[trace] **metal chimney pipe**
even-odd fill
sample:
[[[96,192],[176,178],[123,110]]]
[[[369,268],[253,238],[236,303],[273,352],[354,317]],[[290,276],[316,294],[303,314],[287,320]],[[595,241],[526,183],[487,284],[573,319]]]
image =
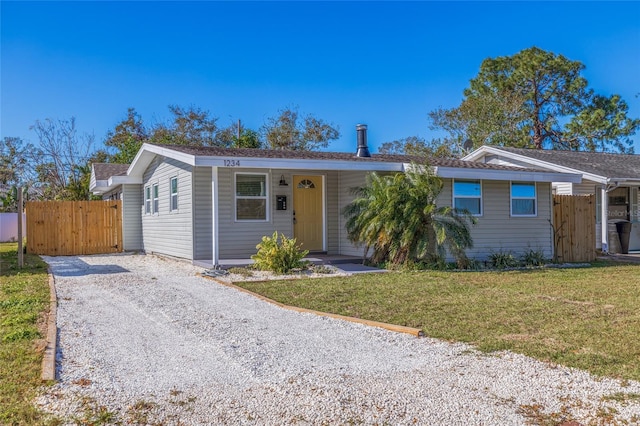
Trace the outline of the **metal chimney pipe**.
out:
[[[368,149],[367,142],[367,124],[356,124],[357,136],[357,148],[356,157],[372,157]]]

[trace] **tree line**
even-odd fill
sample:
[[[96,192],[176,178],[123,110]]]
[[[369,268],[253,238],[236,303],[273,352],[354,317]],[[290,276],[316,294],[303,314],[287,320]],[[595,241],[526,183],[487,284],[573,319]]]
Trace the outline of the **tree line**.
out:
[[[75,118],[37,120],[30,128],[37,136],[38,144],[25,143],[21,138],[5,137],[0,143],[0,211],[14,211],[17,206],[17,187],[24,187],[27,198],[50,200],[85,200],[93,198],[89,188],[92,164],[102,162],[130,164],[143,143],[198,146],[206,147],[282,149],[289,150],[314,150],[328,146],[329,142],[338,138],[340,134],[336,126],[312,115],[300,113],[297,107],[288,107],[280,110],[276,116],[268,119],[260,129],[256,130],[244,127],[237,121],[225,127],[218,124],[218,118],[195,106],[185,107],[169,105],[171,120],[148,125],[134,108],[128,108],[125,118],[108,131],[102,143],[103,148],[96,148],[95,135],[78,132]]]
[[[618,95],[602,95],[589,88],[587,80],[583,77],[584,64],[533,46],[511,56],[484,59],[477,76],[471,79],[459,106],[452,108],[438,108],[427,114],[428,128],[446,135],[428,140],[418,136],[410,136],[381,144],[380,153],[398,153],[434,157],[458,157],[482,145],[508,146],[526,148],[633,153],[632,137],[640,126],[640,119],[629,117],[627,103]],[[130,163],[143,143],[180,145],[297,150],[314,150],[327,147],[330,142],[340,137],[339,128],[312,115],[300,113],[297,107],[283,108],[259,129],[243,128],[238,120],[225,127],[208,111],[192,106],[188,108],[172,105],[168,107],[172,118],[168,122],[148,124],[134,108],[129,108],[124,119],[109,131],[102,142],[104,148],[96,149],[95,135],[78,132],[74,118],[59,120],[48,119],[36,121],[30,129],[37,135],[38,145],[33,145],[15,137],[4,137],[0,143],[0,210],[15,209],[17,186],[27,187],[27,197],[42,199],[90,200],[89,183],[92,162]]]

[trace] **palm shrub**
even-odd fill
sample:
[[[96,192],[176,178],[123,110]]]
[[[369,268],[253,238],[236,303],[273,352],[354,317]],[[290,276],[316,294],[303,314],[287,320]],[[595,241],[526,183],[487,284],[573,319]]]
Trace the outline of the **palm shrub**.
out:
[[[271,237],[267,236],[263,236],[261,242],[256,247],[258,250],[256,254],[251,256],[254,261],[254,266],[260,270],[272,271],[276,273],[287,273],[294,269],[303,267],[307,264],[301,260],[308,254],[308,250],[302,250],[296,244],[296,238],[289,239],[276,231]]]
[[[373,248],[371,261],[375,263],[389,262],[396,265],[401,265],[416,261],[435,262],[444,258],[446,250],[458,260],[465,258],[465,250],[473,245],[470,233],[470,225],[475,223],[475,218],[467,211],[447,206],[437,207],[436,200],[443,188],[443,181],[433,174],[430,167],[420,167],[413,165],[407,172],[390,175],[368,174],[366,186],[352,189],[356,198],[342,210],[347,220],[346,225],[349,241],[364,245],[366,253]]]

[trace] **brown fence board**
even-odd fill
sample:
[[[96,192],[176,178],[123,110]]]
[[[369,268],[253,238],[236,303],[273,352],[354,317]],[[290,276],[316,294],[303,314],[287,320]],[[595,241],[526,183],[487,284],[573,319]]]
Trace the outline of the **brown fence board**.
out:
[[[554,209],[555,251],[558,262],[590,262],[596,260],[595,245],[595,195],[553,195]]]
[[[111,200],[107,201],[50,201],[26,202],[27,224],[27,251],[32,254],[47,255],[69,255],[113,253],[122,251],[122,205],[120,200]]]

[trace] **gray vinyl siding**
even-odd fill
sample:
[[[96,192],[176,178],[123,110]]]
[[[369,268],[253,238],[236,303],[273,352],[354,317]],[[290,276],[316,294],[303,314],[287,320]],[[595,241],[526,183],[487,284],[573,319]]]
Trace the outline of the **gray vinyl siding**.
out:
[[[118,199],[122,201],[122,219],[123,249],[126,251],[137,251],[143,249],[142,226],[142,221],[140,213],[140,207],[143,203],[143,190],[141,185],[129,184],[125,184],[117,187],[110,191],[103,194],[101,199],[106,200]]]
[[[139,206],[142,217],[142,225],[144,249],[147,253],[159,253],[186,259],[193,259],[193,252],[192,177],[192,167],[179,161],[159,156],[149,165],[143,176],[143,188],[157,183],[159,187],[159,212],[151,214],[145,214],[144,205]],[[178,210],[170,212],[170,178],[178,176]]]
[[[219,168],[218,174],[218,200],[219,208],[218,217],[219,243],[219,259],[247,258],[256,253],[256,246],[263,236],[271,236],[275,230],[287,237],[292,237],[292,219],[290,202],[287,211],[275,211],[275,195],[283,195],[287,196],[288,203],[291,199],[291,186],[279,186],[280,175],[275,172],[267,173],[267,177],[269,184],[267,199],[268,220],[264,222],[237,222],[235,218],[234,173],[243,172],[262,174],[265,170]],[[292,181],[290,176],[285,176],[288,182]]]
[[[137,251],[143,249],[142,228],[142,219],[140,213],[140,208],[143,203],[143,191],[141,185],[131,184],[126,184],[122,186],[123,223],[122,221],[123,243],[124,251]]]
[[[482,181],[482,195],[483,215],[477,218],[477,224],[471,228],[471,233],[475,246],[467,251],[467,256],[480,260],[486,260],[491,253],[501,251],[511,251],[515,255],[519,255],[529,249],[542,250],[546,257],[552,258],[552,231],[548,221],[551,217],[551,186],[547,183],[540,183],[536,184],[537,198],[537,217],[511,217],[510,194],[510,181]],[[349,188],[365,185],[366,180],[366,173],[358,172],[340,172],[340,210],[354,199]],[[363,256],[363,246],[356,246],[348,241],[345,228],[345,220],[341,215],[340,220],[340,253],[346,255]],[[452,179],[443,179],[443,189],[436,201],[438,206],[452,206]]]
[[[630,251],[635,251],[640,250],[640,222],[639,199],[639,192],[638,188],[633,187],[635,188],[631,188],[631,197],[630,204],[631,214],[632,228],[630,237],[629,248]]]
[[[339,254],[340,246],[339,240],[340,228],[340,217],[338,185],[340,172],[334,171],[326,172],[325,185],[326,225],[326,249],[328,254]]]
[[[193,199],[194,207],[193,211],[194,229],[194,259],[203,260],[208,260],[212,259],[213,236],[212,199],[212,168],[208,167],[195,167],[193,170],[193,191],[194,195]]]
[[[510,181],[493,181],[483,180],[482,185],[482,198],[483,212],[482,216],[476,217],[477,223],[471,229],[474,247],[467,251],[467,256],[479,260],[486,260],[491,253],[502,251],[510,252],[517,257],[528,250],[542,250],[546,258],[551,258],[553,249],[552,242],[552,231],[549,221],[552,217],[551,206],[551,185],[547,183],[536,183],[537,201],[537,217],[511,217],[510,212]],[[438,205],[452,205],[452,179],[444,179],[444,188],[437,201]]]
[[[117,186],[117,187],[108,192],[102,194],[102,200],[113,200],[122,199],[122,186]]]
[[[349,241],[346,229],[346,220],[341,211],[355,198],[352,192],[352,188],[360,187],[366,184],[366,172],[341,171],[339,174],[338,204],[339,218],[339,253],[343,255],[358,256],[363,256],[364,250],[364,246],[355,244]]]
[[[337,250],[337,219],[335,215],[337,198],[334,194],[336,189],[337,179],[337,172],[315,171],[273,170],[268,173],[269,189],[267,202],[268,218],[267,222],[239,222],[235,220],[234,174],[239,172],[263,174],[265,170],[247,169],[229,169],[221,168],[218,173],[219,203],[219,214],[218,219],[220,259],[246,258],[256,253],[256,246],[261,240],[263,236],[271,236],[275,230],[289,238],[293,237],[293,176],[302,174],[324,176],[325,210],[325,245],[329,253]],[[276,210],[276,196],[287,196],[287,210]],[[279,184],[282,177],[287,183],[286,187]]]

